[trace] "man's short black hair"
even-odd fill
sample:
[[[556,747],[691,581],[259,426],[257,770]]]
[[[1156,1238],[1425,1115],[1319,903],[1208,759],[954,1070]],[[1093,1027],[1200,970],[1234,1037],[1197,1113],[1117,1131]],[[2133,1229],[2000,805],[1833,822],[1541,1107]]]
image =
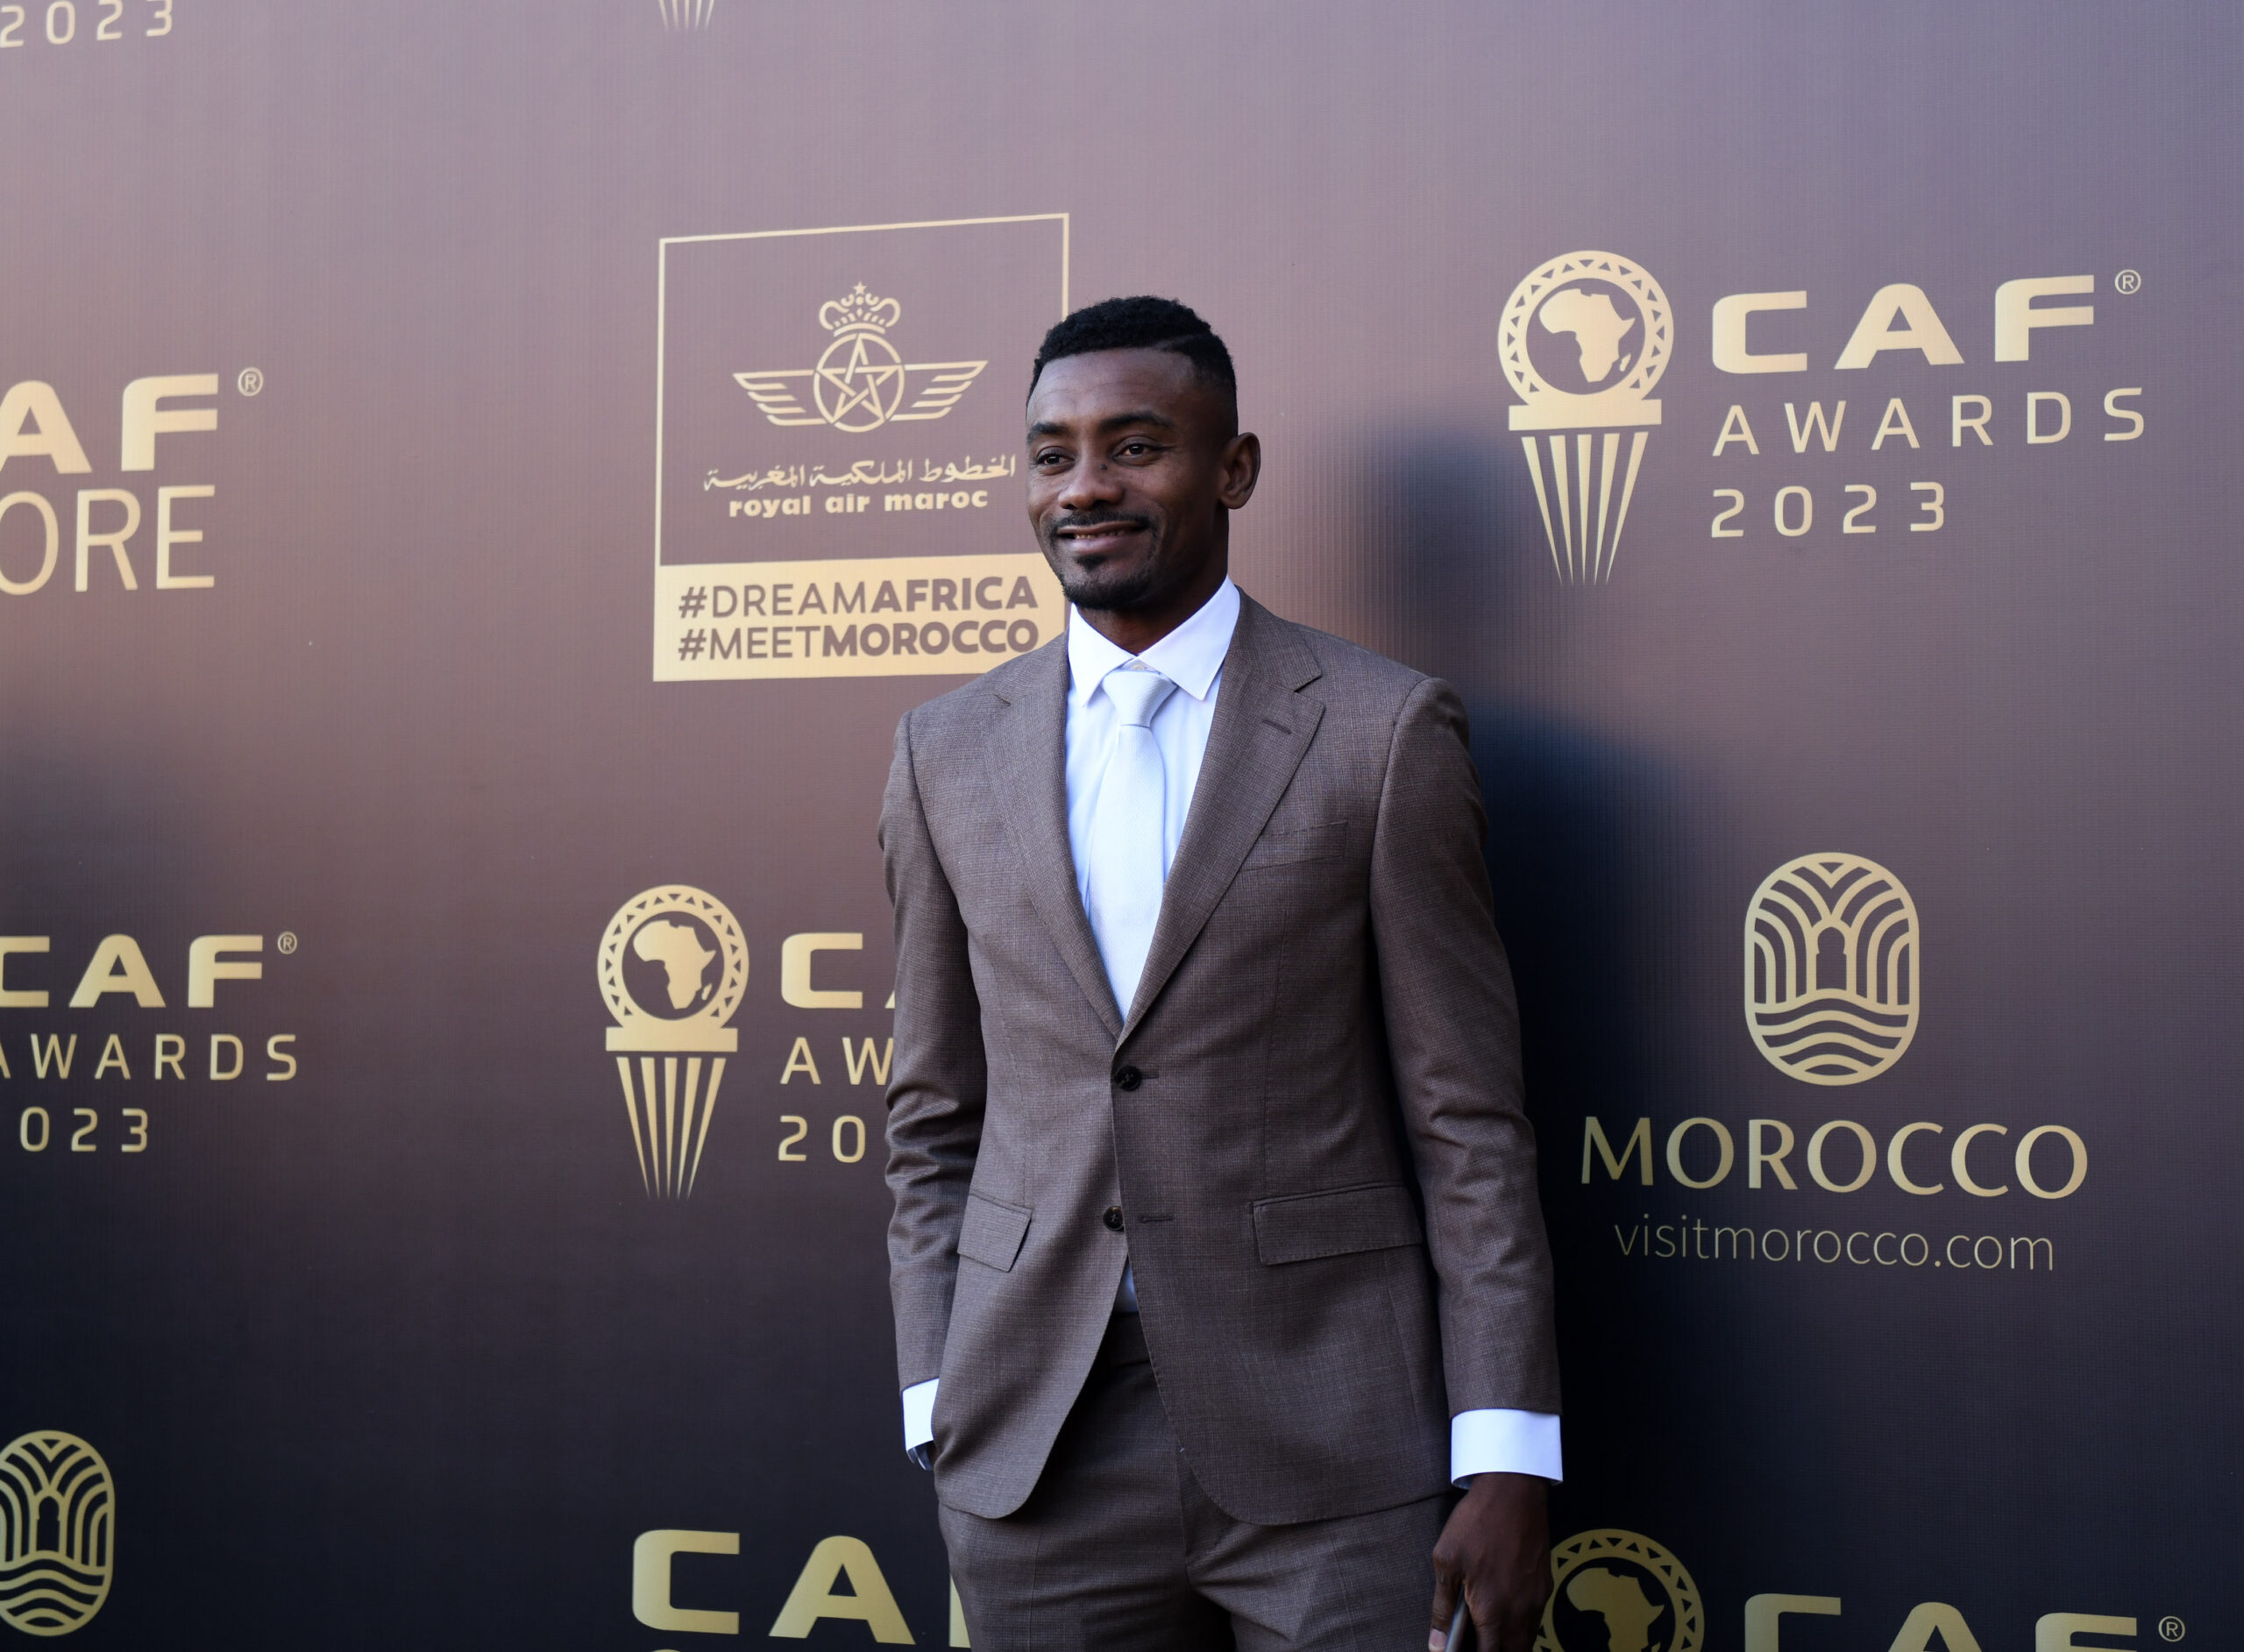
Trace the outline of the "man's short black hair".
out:
[[[1165,351],[1186,357],[1201,379],[1236,400],[1236,379],[1230,351],[1210,325],[1191,308],[1175,300],[1149,295],[1109,298],[1071,313],[1046,333],[1032,371],[1031,394],[1047,363],[1069,357],[1108,351],[1145,349]]]

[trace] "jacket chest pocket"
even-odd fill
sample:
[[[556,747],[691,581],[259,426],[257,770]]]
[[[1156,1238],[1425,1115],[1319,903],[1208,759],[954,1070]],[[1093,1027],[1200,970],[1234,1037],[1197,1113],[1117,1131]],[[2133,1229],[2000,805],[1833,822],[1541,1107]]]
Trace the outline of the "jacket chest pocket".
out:
[[[1347,822],[1337,821],[1283,832],[1267,833],[1259,840],[1240,865],[1243,872],[1262,868],[1339,860],[1345,855],[1347,841]]]
[[[1260,1201],[1252,1209],[1258,1257],[1266,1266],[1422,1244],[1423,1234],[1416,1202],[1404,1183],[1383,1183]]]

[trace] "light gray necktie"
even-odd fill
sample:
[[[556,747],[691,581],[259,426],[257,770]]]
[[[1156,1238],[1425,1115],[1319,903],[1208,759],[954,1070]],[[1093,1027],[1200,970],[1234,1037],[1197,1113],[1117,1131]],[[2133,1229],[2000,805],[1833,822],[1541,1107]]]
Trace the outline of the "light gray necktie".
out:
[[[1154,716],[1177,684],[1147,667],[1118,668],[1104,677],[1103,686],[1119,713],[1112,746],[1100,778],[1089,840],[1089,866],[1085,869],[1086,908],[1119,1013],[1126,1017],[1136,993],[1160,911],[1166,870],[1162,854],[1167,781],[1161,755],[1151,727]]]

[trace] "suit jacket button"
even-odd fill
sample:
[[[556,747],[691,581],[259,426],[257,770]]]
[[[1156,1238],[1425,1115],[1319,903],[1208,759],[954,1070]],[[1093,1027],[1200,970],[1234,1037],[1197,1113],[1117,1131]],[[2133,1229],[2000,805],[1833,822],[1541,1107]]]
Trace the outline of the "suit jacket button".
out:
[[[1122,1230],[1124,1226],[1123,1213],[1119,1207],[1108,1207],[1104,1213],[1103,1219],[1104,1223],[1109,1230],[1118,1232]]]
[[[1116,1084],[1126,1092],[1133,1092],[1139,1088],[1142,1081],[1142,1074],[1133,1066],[1124,1066],[1114,1075]]]

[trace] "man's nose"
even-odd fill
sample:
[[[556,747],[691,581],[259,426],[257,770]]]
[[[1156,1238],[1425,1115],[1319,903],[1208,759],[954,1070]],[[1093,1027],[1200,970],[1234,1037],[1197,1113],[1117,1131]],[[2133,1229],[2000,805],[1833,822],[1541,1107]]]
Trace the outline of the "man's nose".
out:
[[[1123,494],[1118,475],[1114,468],[1101,459],[1086,458],[1070,470],[1058,502],[1062,509],[1078,511],[1118,501]]]

